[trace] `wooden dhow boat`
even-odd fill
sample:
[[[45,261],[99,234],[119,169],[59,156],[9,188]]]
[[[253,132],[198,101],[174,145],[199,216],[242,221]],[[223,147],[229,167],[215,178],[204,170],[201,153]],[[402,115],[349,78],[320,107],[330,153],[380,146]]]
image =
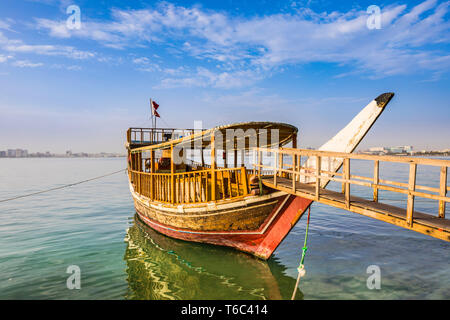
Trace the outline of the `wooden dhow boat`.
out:
[[[282,148],[289,145],[293,148],[297,147],[297,128],[289,124],[272,122],[248,122],[217,127],[207,130],[155,128],[129,128],[127,133],[128,167],[129,185],[139,219],[153,229],[167,236],[184,240],[231,247],[254,255],[267,260],[314,201],[281,191],[264,187],[258,178],[257,171],[261,176],[261,166],[257,168],[254,164],[262,159],[255,159],[255,148]],[[319,150],[350,153],[354,151],[393,97],[394,93],[384,93],[373,100],[345,127],[341,131],[322,146]],[[340,158],[323,158],[319,165],[330,173],[337,172],[344,162]],[[317,162],[310,158],[302,166],[307,169],[316,170]],[[314,183],[314,178],[302,177],[304,183]],[[321,181],[321,187],[325,187],[328,181]]]

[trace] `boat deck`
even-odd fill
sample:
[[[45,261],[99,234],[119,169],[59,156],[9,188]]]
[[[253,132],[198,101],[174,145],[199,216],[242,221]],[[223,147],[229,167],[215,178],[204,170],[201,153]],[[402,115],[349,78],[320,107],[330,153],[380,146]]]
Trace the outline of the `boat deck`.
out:
[[[275,186],[273,176],[262,176],[261,178],[264,185],[270,188],[282,191],[312,200],[332,206],[388,222],[422,233],[448,241],[450,241],[450,220],[416,211],[413,212],[413,222],[410,227],[407,222],[407,210],[402,208],[373,201],[354,196],[350,196],[350,203],[346,202],[345,194],[321,188],[319,190],[319,196],[317,197],[315,183],[305,183],[295,182],[295,190],[293,187],[293,180],[288,178],[277,177]]]

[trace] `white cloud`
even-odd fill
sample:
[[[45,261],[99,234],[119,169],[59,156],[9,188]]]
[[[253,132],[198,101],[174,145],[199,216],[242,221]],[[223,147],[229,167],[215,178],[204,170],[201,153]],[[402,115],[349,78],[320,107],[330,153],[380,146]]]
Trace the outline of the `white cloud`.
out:
[[[33,54],[53,56],[62,56],[73,59],[82,60],[92,58],[96,56],[96,52],[85,51],[79,50],[73,47],[69,46],[41,44],[36,45],[24,43],[22,40],[12,39],[7,38],[4,34],[0,32],[0,48],[7,52],[27,54]]]
[[[0,63],[3,63],[7,61],[8,60],[13,58],[13,56],[9,55],[0,55]]]
[[[245,70],[229,72],[228,71],[222,72],[213,72],[203,67],[198,67],[194,72],[185,72],[189,76],[179,77],[171,77],[162,79],[161,84],[156,87],[163,89],[179,87],[211,87],[227,89],[244,87],[249,85],[262,78],[258,73],[252,70]],[[170,75],[173,75],[180,72],[175,72],[171,69],[165,69],[166,73]]]
[[[94,53],[85,51],[81,51],[69,46],[47,45],[30,45],[19,43],[12,43],[4,46],[3,48],[8,51],[12,52],[21,53],[29,53],[45,55],[56,56],[63,56],[74,59],[86,59],[94,57],[95,55]]]
[[[132,10],[123,10],[113,9],[111,21],[102,22],[94,21],[84,21],[80,30],[68,30],[65,26],[65,21],[53,21],[45,19],[36,20],[38,28],[47,30],[51,36],[63,38],[77,37],[95,40],[108,47],[120,48],[141,46],[156,42],[203,60],[213,60],[227,70],[221,73],[197,69],[196,74],[180,78],[168,78],[163,80],[161,86],[196,85],[213,85],[227,88],[236,77],[240,82],[239,71],[244,77],[247,72],[260,76],[260,70],[269,70],[291,64],[305,64],[313,62],[327,62],[350,66],[356,71],[371,77],[381,77],[400,74],[409,74],[423,71],[440,72],[450,69],[446,54],[433,46],[437,44],[448,44],[450,40],[450,24],[445,18],[449,11],[449,2],[439,3],[435,0],[427,0],[411,8],[406,5],[393,5],[382,8],[381,30],[369,30],[366,25],[368,15],[364,10],[345,12],[318,13],[303,8],[296,14],[277,14],[248,17],[233,17],[225,13],[201,9],[196,7],[190,8],[164,3],[154,9]]]
[[[15,61],[11,64],[14,66],[22,68],[33,68],[40,67],[44,65],[43,63],[34,63],[27,60],[18,60],[16,61]]]
[[[77,65],[69,65],[57,64],[53,64],[51,67],[55,69],[62,69],[70,71],[78,71],[82,70],[82,67]]]
[[[175,68],[167,68],[163,69],[163,72],[166,74],[171,76],[182,75],[186,73],[188,69],[186,67],[182,66]]]
[[[14,22],[14,20],[10,18],[5,18],[7,19],[0,19],[0,29],[6,30],[11,32],[15,32],[11,27],[11,26]]]
[[[144,64],[146,65],[150,63],[150,59],[149,59],[146,57],[139,57],[141,58],[136,58],[132,60],[134,62],[132,63],[139,64]]]
[[[139,57],[137,58],[133,58],[132,61],[136,66],[137,64],[137,69],[141,71],[150,72],[161,72],[162,70],[162,68],[156,63],[152,62],[149,58],[145,57]]]

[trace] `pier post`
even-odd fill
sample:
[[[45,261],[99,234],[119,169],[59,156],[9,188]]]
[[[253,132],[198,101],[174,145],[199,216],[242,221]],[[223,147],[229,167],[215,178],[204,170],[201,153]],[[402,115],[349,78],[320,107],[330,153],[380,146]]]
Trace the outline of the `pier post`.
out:
[[[345,201],[347,209],[351,208],[350,207],[350,181],[349,183],[350,177],[350,158],[344,158],[344,168],[343,166],[344,179],[346,180],[345,185]]]
[[[296,168],[297,156],[294,152],[292,155],[292,185],[293,191],[295,194],[296,188]],[[294,134],[292,140],[292,148],[295,149],[297,148],[297,134]]]
[[[374,162],[374,178],[373,182],[374,186],[373,193],[373,200],[374,202],[378,202],[378,192],[379,174],[379,162],[380,161],[376,160]]]
[[[440,196],[445,197],[446,197],[447,191],[447,168],[448,167],[445,166],[441,167],[440,176]],[[441,200],[439,202],[439,218],[445,218],[446,202]]]
[[[278,148],[278,154],[275,154],[275,168],[273,178],[274,180],[274,184],[276,188],[277,185],[277,178],[278,170],[279,170],[278,168],[280,161],[279,162],[280,157],[280,151]]]
[[[283,169],[284,163],[284,159],[283,155],[284,156],[281,150],[283,148],[279,148],[280,152],[279,154],[280,170],[280,177],[283,177],[284,172],[282,171]]]
[[[296,157],[294,154],[292,157],[292,187],[294,194],[296,191]]]
[[[320,187],[321,163],[321,158],[320,156],[316,156],[316,180],[315,191],[315,195],[316,201],[319,201],[320,193]]]
[[[410,164],[409,177],[408,190],[409,192],[407,200],[407,209],[406,220],[408,227],[412,227],[413,222],[414,202],[414,196],[411,191],[415,191],[416,181],[417,164],[413,163]]]

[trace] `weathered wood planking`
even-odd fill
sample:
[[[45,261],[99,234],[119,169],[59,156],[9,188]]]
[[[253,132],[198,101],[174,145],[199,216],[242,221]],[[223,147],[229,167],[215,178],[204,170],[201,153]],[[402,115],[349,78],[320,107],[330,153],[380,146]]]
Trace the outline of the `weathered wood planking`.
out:
[[[135,198],[135,207],[137,211],[154,221],[177,228],[199,231],[220,231],[243,230],[256,230],[273,210],[278,203],[278,199],[271,199],[265,200],[251,206],[247,206],[244,200],[237,204],[232,208],[212,210],[206,212],[202,211],[192,212],[174,212],[162,206],[150,206],[138,198]]]

